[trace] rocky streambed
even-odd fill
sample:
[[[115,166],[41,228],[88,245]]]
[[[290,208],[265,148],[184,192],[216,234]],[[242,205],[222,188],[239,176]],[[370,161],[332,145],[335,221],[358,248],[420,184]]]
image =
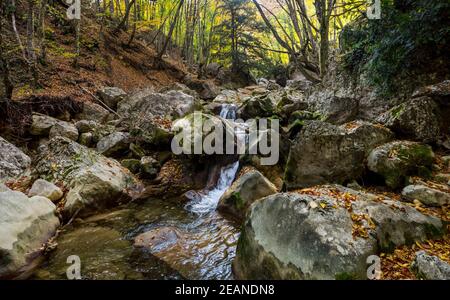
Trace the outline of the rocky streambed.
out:
[[[448,82],[419,91],[402,103],[380,108],[369,99],[342,92],[338,95],[300,80],[290,82],[285,89],[269,81],[237,91],[223,90],[213,101],[179,83],[161,91],[143,90],[130,95],[117,88],[105,88],[97,93],[103,104],[86,103],[81,113],[64,117],[33,114],[28,133],[28,150],[20,149],[4,138],[0,138],[0,251],[0,278],[65,279],[74,257],[78,258],[81,279],[367,279],[368,257],[378,257],[386,270],[387,259],[405,247],[412,253],[408,261],[401,264],[404,278],[444,279],[450,277],[447,253],[450,243],[448,234],[450,195],[450,158],[445,115],[448,110]],[[203,120],[211,120],[226,133],[239,131],[234,144],[245,138],[246,127],[232,126],[236,118],[277,119],[280,123],[280,158],[275,166],[262,165],[263,155],[174,155],[171,150],[172,139],[179,129],[194,122],[193,112],[199,110]]]

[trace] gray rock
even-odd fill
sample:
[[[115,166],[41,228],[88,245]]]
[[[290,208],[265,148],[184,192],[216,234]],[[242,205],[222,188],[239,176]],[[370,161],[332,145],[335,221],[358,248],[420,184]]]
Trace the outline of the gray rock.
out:
[[[5,184],[1,183],[0,184],[0,192],[1,192],[11,191],[12,190],[8,188]]]
[[[35,113],[32,116],[32,123],[29,130],[30,134],[35,136],[39,136],[48,137],[49,134],[51,129],[55,124],[59,122],[60,121],[52,117],[46,115]]]
[[[138,174],[140,172],[141,168],[141,161],[137,159],[125,159],[121,161],[122,166],[123,166],[129,170],[134,174]]]
[[[442,260],[435,256],[428,255],[425,251],[420,251],[416,253],[415,261],[414,259],[411,269],[415,274],[417,278],[421,279],[430,280],[450,280],[450,265]]]
[[[172,91],[174,90],[163,93],[157,93],[150,91],[143,93],[130,96],[129,98],[119,103],[118,108],[118,112],[121,116],[130,117],[137,119],[144,119],[147,123],[151,117],[156,117],[172,119],[177,119],[195,111],[200,105],[194,97],[179,91]]]
[[[27,171],[31,164],[31,159],[18,148],[7,141],[0,136],[0,182],[5,181],[11,178],[17,177]]]
[[[365,169],[365,159],[372,149],[379,145],[391,140],[393,135],[389,130],[383,127],[360,121],[340,126],[339,127],[328,123],[319,121],[305,121],[305,126],[294,141],[292,145],[286,167],[285,176],[285,184],[288,189],[302,188],[319,184],[330,183],[344,183],[359,178],[363,173]]]
[[[402,192],[402,196],[405,201],[412,202],[415,200],[419,200],[422,203],[427,206],[442,206],[450,203],[450,193],[448,193],[435,189],[422,185],[409,185],[404,188]]]
[[[88,120],[95,121],[101,123],[103,123],[107,121],[110,115],[109,111],[103,107],[95,103],[90,103],[87,102],[83,103],[83,109],[81,113],[76,116],[78,120]]]
[[[252,119],[258,117],[271,117],[275,112],[275,102],[273,102],[271,98],[266,95],[262,95],[260,96],[256,96],[245,100],[243,104],[239,109],[238,113],[241,118],[246,119]]]
[[[123,153],[123,152],[128,150],[131,142],[130,135],[129,133],[121,132],[115,132],[101,139],[97,144],[97,151],[106,156],[112,156]]]
[[[140,161],[141,169],[142,172],[145,176],[153,178],[157,176],[159,171],[161,167],[158,161],[152,157],[148,156],[143,156]]]
[[[166,93],[170,91],[180,91],[195,98],[199,98],[199,96],[197,92],[189,88],[185,85],[181,83],[177,82],[161,89],[160,92],[161,93]]]
[[[56,207],[51,201],[46,198],[37,196],[29,198],[24,194],[20,192],[10,191],[0,192],[0,254],[1,258],[0,271],[0,278],[5,279],[19,278],[23,279],[29,276],[35,259],[42,253],[42,245],[48,241],[55,233],[60,223],[55,214]]]
[[[110,207],[129,201],[131,197],[129,193],[131,190],[139,188],[139,183],[128,170],[124,169],[117,161],[105,157],[92,150],[65,138],[58,137],[51,140],[48,144],[46,148],[41,150],[36,159],[35,175],[50,181],[61,181],[69,190],[66,196],[66,202],[63,209],[64,215],[70,218],[73,214],[78,213],[80,217],[86,216]]]
[[[315,111],[319,113],[323,116],[323,120],[335,124],[341,124],[355,120],[358,114],[359,110],[359,103],[357,99],[349,97],[340,97],[336,96],[328,90],[321,90],[312,93],[308,98],[307,96],[307,101],[310,105],[310,110]]]
[[[367,279],[367,258],[381,251],[388,251],[397,246],[424,240],[442,235],[445,231],[442,223],[438,218],[425,216],[413,208],[383,197],[356,191],[340,186],[324,186],[316,188],[312,194],[287,193],[268,196],[254,203],[251,207],[238,242],[236,258],[233,263],[234,273],[238,279]],[[359,227],[366,235],[354,230]]]
[[[274,184],[273,184],[258,171],[250,171],[236,180],[220,199],[218,209],[223,212],[228,213],[240,219],[243,219],[248,209],[252,203],[259,199],[276,193],[277,189]]]
[[[417,175],[429,175],[434,158],[434,154],[430,146],[418,143],[407,141],[395,141],[378,147],[371,152],[368,158],[368,168],[372,171],[384,177],[387,186],[394,189],[402,186],[408,176]]]
[[[28,194],[29,197],[38,196],[44,197],[47,198],[53,202],[55,202],[59,200],[63,197],[63,193],[61,189],[52,183],[49,182],[42,179],[37,179],[33,184]]]
[[[419,97],[426,96],[430,97],[437,102],[442,105],[449,106],[450,104],[450,80],[445,80],[443,82],[425,87],[420,89],[415,92],[414,91],[413,97]]]
[[[127,93],[121,89],[117,87],[106,87],[104,88],[103,88],[97,92],[101,100],[110,108],[114,110],[117,108],[117,104],[125,99],[127,95]]]
[[[377,121],[391,129],[396,133],[405,137],[426,143],[435,142],[440,134],[440,127],[438,111],[438,107],[434,101],[427,97],[420,97],[401,104],[393,108],[378,118]]]
[[[93,133],[89,132],[85,133],[80,134],[80,136],[78,142],[82,145],[87,147],[91,147],[94,143],[94,137]]]
[[[49,133],[49,139],[59,136],[68,138],[74,141],[78,141],[79,134],[77,128],[73,124],[66,122],[62,121],[58,121],[51,129]]]
[[[238,243],[236,257],[233,263],[234,274],[239,279],[357,279],[366,279],[367,268],[366,263],[367,257],[377,252],[377,244],[375,238],[371,237],[367,239],[352,236],[352,221],[348,212],[343,208],[330,209],[335,203],[333,199],[328,197],[320,197],[290,193],[291,194],[276,194],[259,200],[251,207],[248,218],[244,224]],[[329,209],[321,209],[318,203],[325,203]]]
[[[78,130],[80,134],[85,133],[92,132],[101,125],[95,121],[89,120],[81,120],[77,122],[76,121],[75,125]]]

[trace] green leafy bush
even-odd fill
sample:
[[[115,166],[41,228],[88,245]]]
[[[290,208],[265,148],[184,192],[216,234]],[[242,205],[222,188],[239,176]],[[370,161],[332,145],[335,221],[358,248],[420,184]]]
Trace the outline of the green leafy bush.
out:
[[[343,59],[344,68],[352,74],[357,75],[364,73],[370,84],[374,86],[380,94],[390,95],[400,89],[411,89],[420,83],[421,75],[435,73],[439,77],[445,77],[449,75],[450,57],[450,0],[397,0],[393,1],[383,0],[382,5],[382,16],[380,20],[370,20],[364,18],[352,23],[344,28],[341,34],[341,47],[344,52]]]

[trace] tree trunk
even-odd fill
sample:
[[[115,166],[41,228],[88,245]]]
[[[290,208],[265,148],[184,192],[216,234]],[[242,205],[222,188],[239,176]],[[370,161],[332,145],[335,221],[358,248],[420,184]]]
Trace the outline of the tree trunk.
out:
[[[156,59],[155,62],[157,65],[160,64],[162,57],[166,51],[167,48],[170,41],[179,15],[184,3],[184,0],[180,0],[180,2],[176,12],[176,14],[172,23],[170,27],[169,32],[163,46],[161,50],[158,54]]]

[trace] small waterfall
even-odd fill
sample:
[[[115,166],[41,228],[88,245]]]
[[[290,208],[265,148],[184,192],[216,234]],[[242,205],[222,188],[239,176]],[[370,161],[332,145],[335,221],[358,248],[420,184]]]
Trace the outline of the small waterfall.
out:
[[[234,180],[239,167],[239,160],[235,162],[224,167],[222,167],[218,181],[215,187],[211,190],[199,193],[199,197],[191,202],[187,204],[186,208],[190,211],[196,213],[201,214],[210,212],[216,209],[219,201],[222,196],[225,192],[232,184]],[[237,108],[234,104],[223,104],[219,116],[226,119],[232,120],[236,120],[236,116]],[[237,132],[239,139],[239,132]]]

